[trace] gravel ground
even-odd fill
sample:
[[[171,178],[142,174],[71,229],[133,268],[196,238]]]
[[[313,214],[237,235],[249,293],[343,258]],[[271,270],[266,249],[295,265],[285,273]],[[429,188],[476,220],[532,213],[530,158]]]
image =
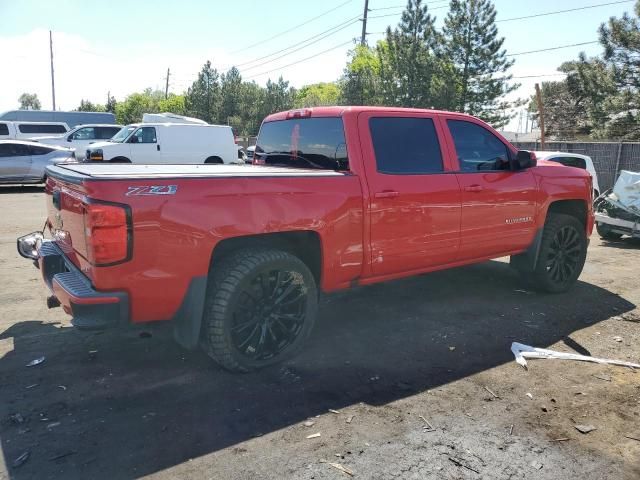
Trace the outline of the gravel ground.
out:
[[[90,333],[74,330],[61,309],[47,310],[44,301],[47,294],[37,270],[15,252],[15,237],[38,229],[44,221],[44,202],[41,188],[0,187],[0,443],[0,479],[96,478],[311,479],[350,478],[379,479],[640,479],[640,373],[627,368],[557,360],[529,360],[529,371],[517,366],[509,349],[512,341],[564,351],[639,362],[640,244],[628,239],[610,244],[593,235],[586,268],[573,291],[560,295],[532,294],[502,260],[358,289],[324,298],[319,320],[305,353],[288,364],[255,374],[233,375],[221,370],[200,352],[186,352],[173,343],[169,330],[158,326],[120,332]],[[44,363],[27,369],[27,362],[44,355]],[[596,428],[583,435],[574,427],[581,424]],[[19,467],[13,463],[27,451],[29,456]]]

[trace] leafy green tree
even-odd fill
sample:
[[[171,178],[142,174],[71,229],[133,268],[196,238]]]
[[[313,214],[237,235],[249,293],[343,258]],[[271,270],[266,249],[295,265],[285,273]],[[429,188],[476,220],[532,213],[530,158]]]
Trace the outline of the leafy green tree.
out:
[[[444,56],[452,61],[455,66],[455,80],[458,87],[456,109],[479,117],[497,127],[503,126],[510,119],[502,112],[517,105],[504,101],[504,96],[516,90],[520,85],[509,82],[512,78],[508,71],[515,61],[508,59],[503,48],[504,38],[499,36],[495,22],[496,12],[492,0],[451,0],[449,13],[445,19],[443,30],[445,40],[443,52]]]
[[[76,110],[77,111],[90,112],[104,112],[106,108],[102,105],[98,104],[94,104],[88,100],[86,100],[82,99],[79,106]]]
[[[211,123],[219,123],[221,95],[220,86],[220,77],[217,70],[213,68],[210,61],[207,61],[198,75],[198,78],[187,91],[185,99],[185,105],[188,113],[193,116]]]
[[[358,45],[349,54],[349,60],[345,68],[340,82],[341,98],[340,102],[346,105],[381,105],[383,102],[381,91],[381,81],[380,77],[381,71],[380,59],[377,53],[376,48],[372,48],[367,45]]]
[[[134,93],[128,96],[124,101],[120,102],[116,105],[116,119],[118,123],[125,125],[142,121],[142,117],[144,113],[157,113],[161,111],[160,106],[160,102],[164,100],[164,92],[148,88],[143,92]]]
[[[18,100],[20,103],[20,110],[41,110],[41,103],[38,98],[37,94],[33,93],[34,94],[28,93],[23,93]]]
[[[337,105],[341,96],[341,92],[339,86],[335,83],[318,83],[314,84],[308,85],[297,90],[294,100],[294,108],[298,108]]]

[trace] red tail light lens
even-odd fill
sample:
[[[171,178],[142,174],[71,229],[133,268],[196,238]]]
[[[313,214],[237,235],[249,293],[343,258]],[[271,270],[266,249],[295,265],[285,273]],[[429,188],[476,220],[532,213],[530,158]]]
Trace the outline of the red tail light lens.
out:
[[[85,205],[84,218],[85,236],[88,258],[91,264],[98,266],[105,266],[123,262],[129,259],[131,251],[131,217],[127,206],[91,202]]]

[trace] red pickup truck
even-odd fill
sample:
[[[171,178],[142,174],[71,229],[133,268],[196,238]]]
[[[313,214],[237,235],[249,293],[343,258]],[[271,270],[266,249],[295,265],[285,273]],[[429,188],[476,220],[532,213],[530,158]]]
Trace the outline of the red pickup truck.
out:
[[[46,190],[48,213],[45,230],[18,239],[18,252],[36,261],[51,292],[49,306],[62,305],[77,327],[96,328],[156,321],[172,321],[177,342],[190,349],[202,344],[209,355],[228,370],[245,371],[267,366],[295,354],[310,334],[316,316],[319,294],[510,255],[512,265],[538,288],[550,292],[562,292],[573,286],[582,270],[593,223],[591,176],[586,171],[554,163],[539,162],[527,151],[518,151],[484,122],[464,114],[412,109],[368,107],[326,107],[275,113],[264,120],[257,142],[253,165],[153,165],[67,164],[47,168]]]

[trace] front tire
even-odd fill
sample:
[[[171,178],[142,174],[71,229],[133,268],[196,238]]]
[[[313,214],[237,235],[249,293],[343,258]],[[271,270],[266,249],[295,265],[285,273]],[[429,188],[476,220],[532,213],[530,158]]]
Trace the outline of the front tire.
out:
[[[557,213],[550,213],[547,218],[543,232],[537,264],[535,269],[529,277],[534,287],[540,290],[552,293],[565,292],[575,284],[583,268],[586,259],[587,241],[585,229],[582,223],[573,216]]]
[[[300,350],[314,326],[318,304],[318,294],[315,279],[307,266],[298,258],[284,251],[269,249],[256,248],[241,250],[214,264],[209,278],[203,323],[202,344],[208,355],[228,371],[246,372],[266,367],[290,358]]]

